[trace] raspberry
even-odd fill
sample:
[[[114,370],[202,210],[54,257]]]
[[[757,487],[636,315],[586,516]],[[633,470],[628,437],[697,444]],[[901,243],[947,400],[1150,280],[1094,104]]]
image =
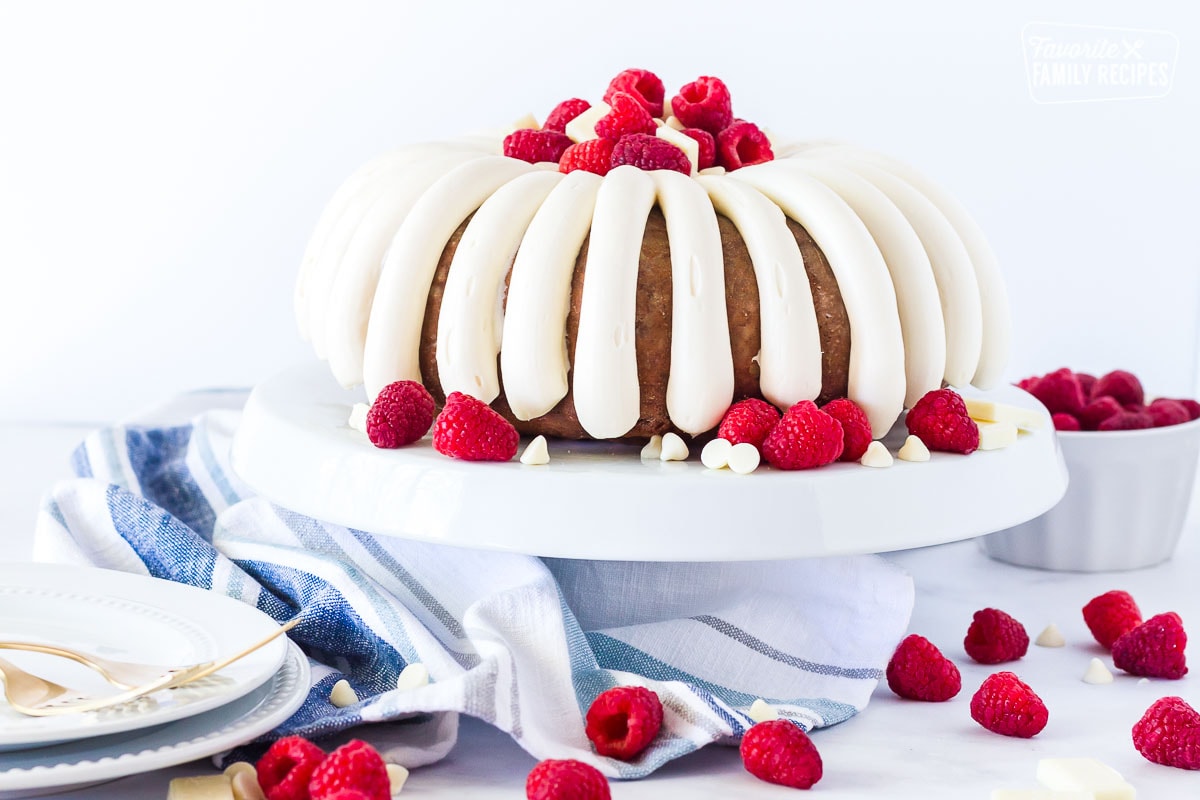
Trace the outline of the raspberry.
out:
[[[1023,379],[1014,384],[1018,388],[1024,391],[1032,393],[1033,387],[1040,381],[1040,377],[1036,376],[1032,376]]]
[[[767,162],[775,159],[770,143],[765,134],[754,123],[739,121],[721,130],[717,136],[717,162],[729,172],[745,166]]]
[[[712,134],[700,128],[685,128],[681,132],[698,142],[697,169],[700,170],[710,168],[716,164],[716,142]]]
[[[988,730],[1003,735],[1024,738],[1030,738],[1044,729],[1048,720],[1048,710],[1039,696],[1012,672],[1002,671],[987,677],[970,701],[971,717]]]
[[[289,736],[276,740],[258,761],[256,767],[257,779],[268,800],[310,800],[309,781],[314,771],[325,758],[325,753],[320,747],[299,736]]]
[[[598,754],[627,761],[632,759],[642,752],[656,736],[661,726],[663,715],[662,705],[657,695],[649,689],[631,686],[613,688],[602,693],[593,701],[586,714],[586,735],[593,744]]]
[[[1051,414],[1062,412],[1077,415],[1087,402],[1078,378],[1068,368],[1062,368],[1040,378],[1028,391],[1044,404]]]
[[[888,686],[899,696],[908,699],[931,702],[943,702],[956,696],[961,688],[961,677],[958,668],[934,645],[923,637],[913,634],[905,638],[897,648],[886,668]]]
[[[324,800],[373,800],[371,796],[363,792],[356,789],[342,789],[332,794],[324,796]]]
[[[551,130],[519,129],[509,134],[503,141],[503,155],[531,163],[548,162],[558,162],[564,152],[573,142],[562,132]]]
[[[1150,428],[1154,426],[1154,420],[1149,412],[1134,412],[1124,411],[1106,418],[1097,427],[1098,431],[1134,430]]]
[[[635,133],[621,138],[615,145],[610,163],[613,168],[628,164],[643,170],[665,169],[678,171],[686,175],[691,174],[691,164],[687,156],[681,149],[670,143],[653,135],[640,133]]]
[[[1160,398],[1155,400],[1146,408],[1154,422],[1154,427],[1163,427],[1180,424],[1190,421],[1190,415],[1186,408],[1179,402],[1171,399]]]
[[[312,800],[328,800],[339,792],[349,789],[360,791],[368,800],[390,800],[390,782],[383,759],[372,746],[362,740],[352,740],[333,751],[319,765],[313,773],[308,786]]]
[[[1122,370],[1114,370],[1099,378],[1092,389],[1092,398],[1108,396],[1116,400],[1124,406],[1131,405],[1140,405],[1144,403],[1144,393],[1143,388],[1138,378],[1130,372]]]
[[[434,423],[433,442],[435,450],[444,455],[470,461],[508,461],[515,455],[519,444],[519,434],[511,424],[486,404],[476,398],[457,392],[452,392],[447,398],[446,404]]]
[[[543,130],[565,132],[566,125],[582,113],[592,107],[587,100],[572,98],[561,102],[553,108],[547,117],[542,127]]]
[[[612,154],[615,144],[611,139],[596,138],[574,144],[565,151],[559,163],[559,171],[565,173],[577,170],[583,170],[602,176],[607,174],[611,168]]]
[[[434,419],[434,401],[427,389],[418,382],[406,380],[391,383],[383,388],[368,411],[366,419],[366,428],[369,439],[376,447],[388,449],[396,448],[413,443],[422,437],[429,431]]]
[[[1030,641],[1026,630],[1022,624],[1004,611],[992,608],[986,608],[975,612],[964,641],[964,647],[969,657],[980,664],[995,664],[1019,659],[1026,654]]]
[[[1118,402],[1110,397],[1102,397],[1093,400],[1081,409],[1076,415],[1083,430],[1095,431],[1103,421],[1110,417],[1125,412]]]
[[[905,422],[910,433],[917,436],[931,450],[969,454],[979,447],[979,430],[975,422],[970,418],[962,397],[950,389],[939,389],[927,392],[906,415]]]
[[[610,800],[611,796],[607,780],[596,768],[579,761],[578,760],[545,760],[537,764],[529,774],[526,783],[526,800]]]
[[[727,410],[718,430],[718,436],[734,444],[749,442],[761,450],[765,439],[781,418],[780,412],[772,405],[761,399],[751,398],[737,402]]]
[[[1061,412],[1052,415],[1052,422],[1056,430],[1061,431],[1080,431],[1082,428],[1080,421],[1074,416]]]
[[[600,137],[618,141],[629,134],[647,134],[653,136],[657,126],[649,113],[633,96],[623,92],[615,92],[610,99],[611,111],[599,119],[595,125],[595,133]]]
[[[1189,415],[1189,420],[1194,420],[1200,418],[1200,403],[1193,399],[1176,399],[1177,402],[1183,406]]]
[[[844,446],[840,461],[852,462],[861,459],[873,439],[870,424],[864,411],[855,403],[847,398],[838,398],[821,407],[825,412],[839,421],[842,425]]]
[[[1134,599],[1129,593],[1122,590],[1113,590],[1093,598],[1083,607],[1082,612],[1085,623],[1098,643],[1107,650],[1111,650],[1115,641],[1121,636],[1142,623],[1142,615]]]
[[[665,89],[661,80],[654,73],[640,69],[626,69],[613,78],[605,92],[603,100],[611,105],[611,98],[618,92],[623,92],[633,97],[647,112],[652,118],[663,118]]]
[[[836,461],[843,453],[844,439],[841,423],[828,414],[822,411],[812,401],[801,401],[787,411],[762,443],[762,454],[772,466],[785,470],[795,470],[819,467]]]
[[[797,724],[785,719],[778,719],[755,724],[744,734],[740,746],[740,752],[745,768],[756,777],[767,782],[800,789],[808,789],[821,779],[823,772],[823,764],[819,753],[809,737]]]
[[[719,78],[703,76],[691,83],[684,85],[676,96],[671,99],[672,114],[687,128],[699,128],[715,135],[730,125],[733,120],[731,97],[728,88]]]
[[[1126,672],[1137,676],[1179,679],[1188,673],[1185,655],[1187,637],[1179,614],[1168,612],[1150,618],[1140,625],[1122,635],[1112,644],[1113,665]]]
[[[1171,696],[1158,699],[1132,728],[1133,743],[1138,751],[1151,762],[1166,766],[1192,770],[1200,770],[1200,714],[1179,696]]]

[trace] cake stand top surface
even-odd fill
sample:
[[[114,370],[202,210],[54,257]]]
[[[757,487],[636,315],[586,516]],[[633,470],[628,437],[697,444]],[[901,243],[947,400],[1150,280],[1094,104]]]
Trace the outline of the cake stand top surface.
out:
[[[254,490],[280,506],[325,521],[373,533],[458,546],[544,556],[602,560],[701,561],[771,560],[894,551],[960,540],[1004,529],[1038,516],[1056,504],[1065,492],[1068,476],[1048,416],[1044,430],[1021,434],[1014,446],[965,456],[935,452],[928,463],[897,462],[883,469],[840,463],[815,470],[788,472],[762,467],[750,476],[704,468],[696,445],[687,462],[642,461],[639,445],[551,440],[548,465],[462,462],[436,453],[428,437],[409,447],[382,451],[346,424],[352,404],[363,400],[360,391],[340,388],[323,364],[314,362],[290,368],[257,385],[248,400],[233,445],[233,468]],[[1014,387],[1007,386],[984,395],[1002,402],[1042,410],[1035,399]],[[905,434],[900,423],[885,441],[894,454]]]

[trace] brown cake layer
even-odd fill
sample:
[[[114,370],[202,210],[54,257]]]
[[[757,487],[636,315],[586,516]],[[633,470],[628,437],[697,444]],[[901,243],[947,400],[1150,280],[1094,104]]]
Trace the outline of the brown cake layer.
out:
[[[671,269],[665,219],[656,206],[648,219],[642,244],[637,293],[635,344],[641,392],[641,414],[637,425],[625,435],[630,438],[644,438],[674,430],[666,410],[666,391],[670,368],[672,291]],[[760,319],[756,279],[746,245],[731,220],[718,215],[725,269],[726,300],[735,376],[734,400],[760,396],[757,357],[760,347]],[[802,226],[788,219],[788,225],[800,247],[814,298],[822,351],[822,390],[818,403],[846,395],[850,349],[849,322],[836,280],[823,253]],[[454,253],[469,219],[451,236],[438,265],[425,311],[420,352],[422,379],[440,405],[444,398],[436,368],[437,326],[446,278]],[[549,413],[527,422],[515,419],[502,391],[492,405],[524,434],[540,434],[564,438],[590,438],[577,421],[572,389]],[[586,240],[576,262],[566,329],[568,353],[574,355],[588,248]]]

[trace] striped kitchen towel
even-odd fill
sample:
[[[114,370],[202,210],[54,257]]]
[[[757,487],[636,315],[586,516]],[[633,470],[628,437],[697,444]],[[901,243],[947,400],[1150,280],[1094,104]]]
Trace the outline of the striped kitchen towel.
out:
[[[734,744],[752,722],[746,712],[761,697],[808,730],[842,722],[865,706],[907,624],[914,599],[911,581],[899,569],[874,556],[749,563],[659,563],[579,561],[477,551],[374,535],[307,518],[255,496],[229,467],[229,449],[245,396],[242,392],[201,392],[185,395],[149,416],[90,434],[72,457],[78,478],[60,483],[47,494],[39,519],[35,553],[38,560],[97,565],[184,582],[239,598],[281,621],[300,615],[303,621],[291,634],[313,661],[313,687],[303,707],[268,739],[292,732],[316,738],[373,722],[411,720],[409,725],[364,726],[354,731],[399,763],[415,766],[441,758],[455,742],[458,714],[471,714],[503,730],[537,758],[578,758],[614,777],[640,778],[672,759],[711,742]],[[664,730],[647,751],[630,763],[597,756],[584,734],[584,715],[597,694],[616,685],[648,685],[664,701]],[[397,690],[397,676],[406,665],[421,662],[432,679],[424,688]],[[330,705],[328,691],[344,676],[362,701],[345,709]]]

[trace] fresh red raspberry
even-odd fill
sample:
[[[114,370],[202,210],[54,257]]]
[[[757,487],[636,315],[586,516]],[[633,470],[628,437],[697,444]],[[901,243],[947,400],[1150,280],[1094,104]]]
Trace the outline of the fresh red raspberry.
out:
[[[770,143],[766,136],[754,123],[739,121],[721,130],[717,136],[717,163],[728,171],[732,171],[742,167],[772,161],[774,157]]]
[[[511,424],[485,403],[473,397],[457,392],[453,392],[447,397],[446,404],[434,422],[433,440],[434,448],[444,455],[470,461],[508,461],[516,454],[519,444],[519,434]]]
[[[993,608],[987,608],[976,611],[964,641],[964,647],[969,657],[980,664],[995,664],[1017,660],[1024,656],[1028,649],[1030,639],[1026,630],[1022,624],[1006,612]]]
[[[1158,699],[1132,728],[1132,735],[1135,748],[1151,762],[1166,766],[1192,770],[1200,770],[1200,713],[1177,695]]]
[[[543,130],[565,132],[566,125],[582,113],[590,108],[591,104],[586,100],[578,98],[572,98],[561,102],[553,108],[547,117],[542,127]]]
[[[548,162],[558,162],[564,151],[574,142],[564,133],[553,130],[518,129],[509,134],[503,141],[503,155],[531,163]]]
[[[427,389],[419,382],[407,380],[390,383],[382,389],[368,411],[366,418],[366,428],[369,439],[376,447],[390,449],[408,445],[418,440],[428,432],[434,420],[434,401]]]
[[[1112,397],[1124,406],[1133,405],[1140,405],[1144,403],[1144,390],[1138,378],[1130,372],[1122,370],[1114,370],[1099,378],[1092,389],[1092,398],[1107,396]]]
[[[371,796],[363,792],[356,789],[342,789],[330,795],[325,796],[324,800],[372,800]]]
[[[1056,430],[1061,431],[1078,431],[1083,430],[1080,421],[1075,416],[1061,412],[1052,415],[1052,422]]]
[[[905,638],[897,648],[886,668],[886,676],[889,687],[899,696],[908,699],[931,702],[943,702],[956,696],[961,688],[961,676],[957,667],[934,645],[922,636],[912,634]]]
[[[1099,423],[1096,430],[1103,431],[1132,430],[1146,429],[1154,426],[1153,417],[1147,412],[1133,412],[1125,411],[1109,417]]]
[[[1032,389],[1040,380],[1040,376],[1030,376],[1019,381],[1014,385],[1021,390],[1032,393]]]
[[[1126,672],[1137,676],[1179,679],[1188,673],[1185,655],[1187,637],[1180,616],[1173,611],[1154,616],[1121,636],[1112,644],[1113,665]]]
[[[821,407],[822,410],[839,421],[843,427],[844,447],[840,460],[847,462],[859,461],[867,450],[873,438],[869,421],[864,411],[855,403],[847,398],[838,398]]]
[[[905,423],[910,433],[917,436],[930,450],[968,454],[973,452],[979,447],[979,432],[977,424],[971,419],[961,395],[949,389],[938,389],[926,393],[905,416]]]
[[[365,794],[368,800],[390,800],[390,782],[383,759],[372,746],[362,740],[353,740],[332,751],[317,767],[309,780],[309,792],[312,800],[327,800],[338,792],[348,789],[353,789]]]
[[[719,78],[703,76],[691,83],[684,85],[670,102],[673,115],[687,128],[699,128],[715,135],[730,125],[733,120],[731,97],[728,88]]]
[[[1086,403],[1087,399],[1075,374],[1065,367],[1041,377],[1028,391],[1044,404],[1051,414],[1061,412],[1077,415]]]
[[[716,165],[716,141],[712,134],[700,128],[685,128],[680,132],[697,141],[698,145],[697,170],[706,169]]]
[[[538,763],[528,775],[526,783],[526,800],[610,800],[611,796],[607,779],[594,767],[576,760],[545,760]]]
[[[778,719],[755,724],[744,734],[740,746],[740,753],[745,768],[756,777],[767,782],[800,789],[809,789],[822,778],[823,764],[819,753],[809,737],[798,725],[787,719]]]
[[[257,778],[267,800],[310,800],[309,781],[314,771],[327,755],[321,748],[301,736],[288,736],[275,741],[258,761],[256,765]]]
[[[616,143],[609,139],[595,138],[574,144],[565,151],[559,163],[559,172],[566,173],[577,170],[582,170],[603,176],[611,170],[612,153]]]
[[[1146,408],[1154,422],[1154,427],[1163,427],[1185,423],[1190,421],[1190,415],[1186,408],[1179,402],[1171,399],[1160,398],[1155,400]]]
[[[792,470],[815,468],[834,462],[841,456],[844,448],[844,438],[841,423],[828,414],[822,411],[812,401],[802,401],[790,407],[763,442],[762,454],[771,465],[779,469]]]
[[[623,92],[631,96],[654,118],[663,118],[665,90],[663,83],[654,73],[641,69],[626,69],[613,78],[605,92],[603,99],[606,103],[612,104],[611,98],[618,92]]]
[[[623,92],[615,92],[610,99],[611,110],[595,123],[595,132],[600,137],[618,141],[629,134],[647,134],[652,136],[656,129],[655,121],[635,97]]]
[[[1141,624],[1143,620],[1140,610],[1134,599],[1128,592],[1121,590],[1112,590],[1091,599],[1083,608],[1082,612],[1085,623],[1098,643],[1106,649],[1111,650],[1115,641],[1123,635]]]
[[[755,398],[748,398],[732,405],[726,412],[718,430],[718,436],[734,444],[748,442],[761,450],[765,439],[781,418],[780,412],[772,405],[763,400]]]
[[[1006,736],[1029,738],[1043,730],[1048,720],[1048,710],[1039,696],[1012,672],[1002,671],[987,677],[970,701],[971,717],[988,730]]]
[[[1100,424],[1110,417],[1125,412],[1118,402],[1110,397],[1101,397],[1093,400],[1083,407],[1076,415],[1083,430],[1096,431]]]
[[[615,144],[610,163],[613,168],[624,165],[631,165],[643,170],[656,170],[661,169],[674,170],[686,175],[691,174],[691,163],[686,154],[676,146],[651,134],[635,133],[623,137]]]
[[[650,744],[660,729],[663,717],[662,703],[654,692],[644,687],[630,686],[610,689],[598,695],[589,708],[586,715],[586,735],[593,744],[598,754],[626,761],[632,760]]]
[[[1076,372],[1075,376],[1080,384],[1085,399],[1090,399],[1092,396],[1093,388],[1097,380],[1096,377],[1088,373]]]
[[[1193,399],[1176,399],[1176,402],[1180,403],[1185,409],[1189,416],[1189,420],[1194,420],[1200,418],[1200,402]]]

